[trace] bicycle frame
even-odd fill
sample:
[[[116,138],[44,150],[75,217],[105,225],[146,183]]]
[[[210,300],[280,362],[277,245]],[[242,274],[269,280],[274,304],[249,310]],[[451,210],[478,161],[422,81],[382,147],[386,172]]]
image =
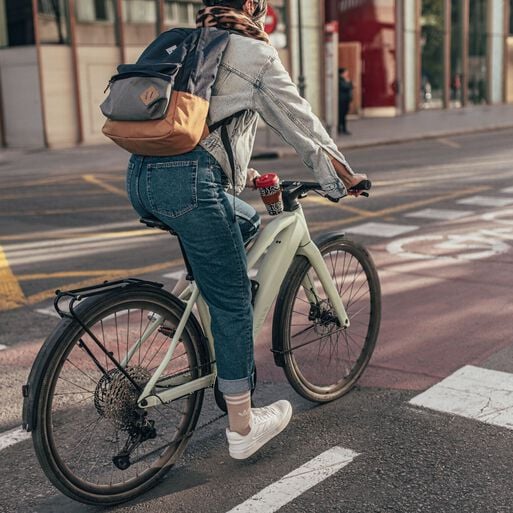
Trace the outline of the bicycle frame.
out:
[[[301,207],[291,212],[285,212],[269,223],[258,237],[248,254],[248,270],[254,268],[258,261],[263,258],[256,277],[259,286],[254,305],[254,321],[253,336],[257,337],[295,256],[302,255],[308,259],[334,309],[341,326],[347,329],[350,324],[346,311],[320,251],[311,239],[303,211]],[[142,408],[148,408],[172,401],[213,385],[218,373],[214,362],[211,374],[192,380],[187,375],[182,379],[183,383],[176,382],[176,378],[170,377],[168,384],[173,384],[172,388],[158,393],[154,391],[157,383],[165,387],[166,381],[159,381],[162,374],[171,360],[191,314],[193,307],[197,305],[200,322],[208,340],[211,362],[215,361],[214,341],[210,328],[210,317],[207,305],[201,296],[197,284],[193,283],[179,297],[186,302],[186,308],[163,360],[145,387],[138,400],[138,405]],[[134,353],[161,324],[162,318],[156,316],[140,338],[131,349],[121,364],[124,368]],[[310,302],[316,302],[317,298],[315,282],[307,275],[302,283]]]

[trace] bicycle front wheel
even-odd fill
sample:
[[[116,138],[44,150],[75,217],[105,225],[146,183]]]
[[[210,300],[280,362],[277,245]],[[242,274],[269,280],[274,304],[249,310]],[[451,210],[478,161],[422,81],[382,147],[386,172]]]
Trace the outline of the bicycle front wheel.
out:
[[[305,257],[297,255],[279,293],[273,320],[273,346],[278,362],[283,366],[288,381],[299,394],[312,401],[326,402],[339,398],[350,390],[362,374],[372,355],[379,331],[381,312],[381,296],[379,279],[372,258],[363,246],[346,239],[341,235],[336,235],[318,245],[350,320],[350,328],[341,327],[334,310],[313,268]]]
[[[56,487],[73,499],[90,504],[115,504],[131,499],[151,488],[171,467],[183,451],[195,427],[202,406],[203,389],[175,401],[143,410],[137,406],[137,400],[143,388],[164,358],[183,311],[177,299],[153,287],[138,287],[87,299],[75,309],[90,334],[75,321],[65,320],[52,336],[56,338],[49,346],[55,348],[45,364],[46,370],[38,386],[37,423],[33,436],[36,453],[44,472]],[[209,366],[201,335],[189,320],[173,356],[155,386],[158,391],[204,376]],[[124,373],[97,344],[91,334],[99,341],[122,368]],[[150,331],[150,335],[139,346],[136,342]],[[152,323],[157,327],[151,331]]]

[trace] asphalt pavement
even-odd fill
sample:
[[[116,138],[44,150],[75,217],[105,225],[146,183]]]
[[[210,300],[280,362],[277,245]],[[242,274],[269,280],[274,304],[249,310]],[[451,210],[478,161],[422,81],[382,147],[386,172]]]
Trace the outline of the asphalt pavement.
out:
[[[347,157],[355,169],[367,172],[375,185],[370,198],[349,198],[335,205],[313,194],[302,203],[313,236],[338,229],[369,248],[379,271],[383,292],[383,319],[376,351],[357,388],[338,401],[320,407],[296,396],[270,354],[270,319],[255,346],[259,378],[256,402],[263,405],[277,398],[290,398],[296,411],[288,430],[246,463],[229,459],[223,432],[226,422],[208,393],[198,430],[181,462],[157,488],[134,502],[112,509],[125,512],[185,512],[274,511],[272,503],[285,494],[282,512],[512,512],[510,477],[512,470],[513,412],[513,307],[511,301],[513,252],[513,131],[505,130],[347,151]],[[172,285],[181,266],[178,244],[169,235],[141,226],[125,197],[123,167],[126,157],[120,152],[103,147],[19,155],[0,166],[0,401],[0,512],[91,512],[100,510],[65,499],[48,483],[36,461],[30,440],[15,441],[20,423],[21,389],[42,341],[58,321],[51,308],[53,290],[76,287],[118,277],[138,276]],[[258,170],[277,172],[283,179],[312,178],[296,158],[254,162]],[[294,495],[289,485],[296,469],[304,469],[311,486]],[[324,465],[317,480],[313,464],[334,454],[348,459]],[[268,220],[258,195],[248,190],[242,195]]]

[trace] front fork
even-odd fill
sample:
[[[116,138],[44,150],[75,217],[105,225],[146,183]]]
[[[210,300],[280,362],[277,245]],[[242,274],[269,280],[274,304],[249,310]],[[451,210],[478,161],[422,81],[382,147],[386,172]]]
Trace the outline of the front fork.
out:
[[[302,254],[308,258],[334,310],[341,328],[350,328],[350,321],[338,291],[325,263],[324,259],[318,248],[313,242],[309,242],[308,244],[301,248],[298,254]],[[303,279],[302,284],[307,298],[311,305],[319,305],[319,297],[315,281],[312,277],[309,271]]]

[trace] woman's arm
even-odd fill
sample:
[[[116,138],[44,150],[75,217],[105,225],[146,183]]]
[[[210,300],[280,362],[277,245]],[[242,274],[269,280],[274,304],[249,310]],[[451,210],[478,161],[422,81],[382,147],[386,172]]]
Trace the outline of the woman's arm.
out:
[[[261,77],[254,92],[253,107],[262,117],[266,123],[278,133],[287,143],[291,145],[302,158],[306,166],[312,169],[323,190],[333,197],[338,198],[345,196],[348,189],[365,179],[366,175],[354,173],[345,158],[313,112],[309,103],[299,95],[298,91],[276,53],[268,62],[262,71]]]

